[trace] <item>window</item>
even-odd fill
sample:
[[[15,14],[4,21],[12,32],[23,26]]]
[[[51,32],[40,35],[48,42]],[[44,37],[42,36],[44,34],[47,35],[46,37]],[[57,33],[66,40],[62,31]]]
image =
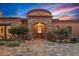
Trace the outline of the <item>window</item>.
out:
[[[1,33],[5,32],[2,30],[4,30],[2,26],[1,29]]]
[[[3,26],[0,26],[0,33],[3,33],[4,31],[4,30]]]

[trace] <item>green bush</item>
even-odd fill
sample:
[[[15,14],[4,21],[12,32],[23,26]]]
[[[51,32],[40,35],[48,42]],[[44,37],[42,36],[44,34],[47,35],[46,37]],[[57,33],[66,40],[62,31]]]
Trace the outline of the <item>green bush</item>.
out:
[[[0,40],[0,45],[5,45],[9,47],[15,47],[20,45],[20,41],[16,41],[4,40]]]
[[[78,39],[76,38],[71,38],[70,41],[71,39],[71,43],[77,43],[78,41]]]
[[[53,39],[52,42],[63,43],[60,39]]]
[[[28,29],[22,26],[15,26],[10,28],[9,27],[8,32],[13,35],[13,37],[17,38],[16,37],[16,36],[20,39],[22,40],[26,38],[24,37],[27,33],[28,35]]]
[[[53,32],[48,32],[47,34],[47,38],[50,42],[52,40],[53,36]]]
[[[58,30],[54,30],[54,32],[56,35],[56,37],[57,35],[59,39],[63,39],[70,38],[70,37],[72,33],[72,28],[73,27],[69,26],[65,28],[59,28]]]
[[[9,47],[15,47],[20,45],[20,42],[18,41],[7,41],[5,45]]]
[[[4,41],[0,41],[0,45],[5,45],[6,42]]]

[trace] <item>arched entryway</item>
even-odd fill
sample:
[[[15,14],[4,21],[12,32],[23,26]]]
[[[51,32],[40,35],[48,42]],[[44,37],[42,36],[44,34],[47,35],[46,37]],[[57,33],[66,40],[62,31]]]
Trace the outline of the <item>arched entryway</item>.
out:
[[[41,23],[36,23],[38,24],[34,24],[33,27],[33,32],[34,38],[44,38],[45,36],[46,29],[46,25]]]

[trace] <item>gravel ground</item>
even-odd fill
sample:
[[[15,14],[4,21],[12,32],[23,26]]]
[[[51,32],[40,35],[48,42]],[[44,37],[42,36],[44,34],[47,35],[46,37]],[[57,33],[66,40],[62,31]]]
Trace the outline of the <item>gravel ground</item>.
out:
[[[19,47],[10,47],[4,46],[0,46],[0,56],[79,56],[79,43],[71,44],[59,44],[54,42],[50,42],[44,39],[34,39],[36,40],[29,41],[25,41],[25,43],[21,43]]]

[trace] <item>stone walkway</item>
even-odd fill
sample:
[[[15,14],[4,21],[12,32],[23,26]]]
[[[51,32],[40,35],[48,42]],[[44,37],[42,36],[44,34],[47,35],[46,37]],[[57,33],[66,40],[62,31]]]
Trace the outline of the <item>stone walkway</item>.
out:
[[[25,41],[25,43],[23,43],[18,47],[12,47],[12,48],[5,46],[0,46],[0,55],[5,56],[79,56],[79,43],[73,44],[59,44],[54,42],[50,42],[44,39],[39,39],[37,40],[36,38],[35,40],[29,41]]]

